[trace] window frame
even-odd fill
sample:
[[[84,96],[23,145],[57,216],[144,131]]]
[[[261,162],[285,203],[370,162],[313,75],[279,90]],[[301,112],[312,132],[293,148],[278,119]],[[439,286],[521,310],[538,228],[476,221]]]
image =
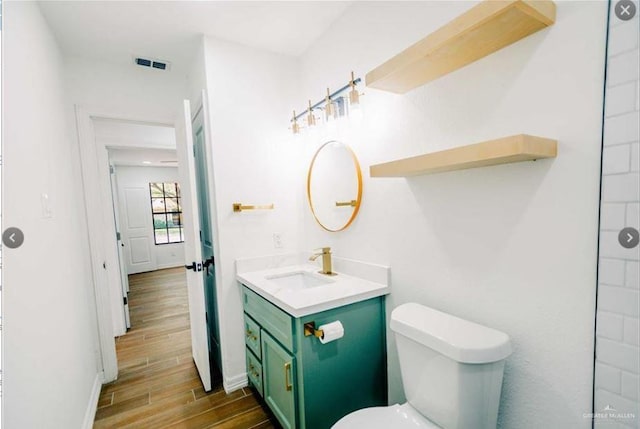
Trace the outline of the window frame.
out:
[[[184,243],[184,226],[182,222],[182,207],[181,203],[182,197],[179,185],[177,182],[149,182],[149,191],[151,211],[151,216],[153,235],[155,245],[163,245]],[[168,215],[179,215],[180,221],[178,228],[180,236],[180,241],[169,241],[170,239],[169,229],[175,229],[173,228],[169,228]],[[155,223],[155,215],[165,215],[165,228],[156,228]],[[155,212],[153,204],[154,199],[163,199],[164,211],[162,212]],[[179,210],[167,210],[167,199],[176,199]],[[175,196],[167,196],[165,188],[165,184],[174,184],[176,191]],[[157,242],[157,237],[156,230],[166,231],[167,237],[167,242]],[[159,185],[162,184],[162,197],[156,196],[153,195],[153,185]]]

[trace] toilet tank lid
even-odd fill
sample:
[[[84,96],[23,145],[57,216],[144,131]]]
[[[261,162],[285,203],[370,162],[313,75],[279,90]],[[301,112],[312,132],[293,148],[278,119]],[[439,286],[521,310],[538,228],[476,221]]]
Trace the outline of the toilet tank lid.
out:
[[[512,352],[509,338],[505,333],[439,311],[416,303],[408,303],[399,306],[392,311],[390,326],[392,330],[432,349],[458,362],[474,364],[490,363],[502,360],[509,356]]]

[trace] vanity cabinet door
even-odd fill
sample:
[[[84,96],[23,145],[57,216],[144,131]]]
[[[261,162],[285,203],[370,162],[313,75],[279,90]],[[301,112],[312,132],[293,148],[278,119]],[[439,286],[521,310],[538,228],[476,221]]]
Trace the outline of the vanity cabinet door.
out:
[[[249,349],[253,352],[258,359],[262,358],[261,357],[260,334],[260,326],[254,321],[246,314],[244,315],[245,327],[245,343]]]
[[[263,396],[263,389],[262,366],[260,362],[253,354],[248,348],[246,351],[246,358],[247,372],[248,378],[260,395]]]
[[[265,400],[283,427],[285,429],[293,429],[297,427],[296,422],[296,409],[295,405],[296,391],[295,360],[291,354],[274,340],[264,329],[261,334],[262,348],[263,390]]]
[[[289,350],[295,351],[293,344],[294,331],[293,330],[293,318],[281,309],[274,305],[246,287],[244,287],[243,291],[244,311],[282,345]]]

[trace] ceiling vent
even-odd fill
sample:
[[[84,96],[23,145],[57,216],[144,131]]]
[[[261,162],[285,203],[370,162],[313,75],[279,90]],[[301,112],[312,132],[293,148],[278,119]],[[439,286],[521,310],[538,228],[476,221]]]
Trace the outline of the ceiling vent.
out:
[[[151,58],[139,57],[135,56],[134,59],[134,63],[139,66],[148,68],[152,68],[166,71],[170,69],[171,63],[161,60]]]

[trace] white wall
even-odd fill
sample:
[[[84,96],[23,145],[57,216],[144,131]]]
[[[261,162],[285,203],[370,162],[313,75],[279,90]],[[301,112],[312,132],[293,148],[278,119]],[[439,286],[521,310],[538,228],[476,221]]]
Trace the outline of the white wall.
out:
[[[172,125],[180,112],[186,86],[186,76],[178,74],[174,71],[165,72],[139,67],[133,64],[123,65],[71,57],[64,57],[64,73],[69,105],[75,105],[92,118],[102,118],[132,120],[157,124]],[[103,234],[100,241],[105,242],[105,259],[108,277],[114,334],[119,335],[125,332],[122,304],[122,296],[117,259],[115,235],[97,230],[92,234]],[[100,142],[95,141],[99,159],[106,158],[106,149],[100,144],[105,140],[103,135]],[[108,172],[99,171],[101,185],[103,190],[108,189]],[[92,144],[92,129],[83,131],[88,134],[81,144]],[[102,211],[110,210],[110,204],[103,201]],[[97,188],[91,192],[98,192]]]
[[[173,124],[176,118],[180,114],[187,84],[186,77],[171,71],[163,71],[135,66],[132,62],[130,66],[93,61],[75,57],[66,57],[65,62],[65,74],[71,102],[92,110],[112,112],[122,119],[136,119],[169,124]]]
[[[160,182],[169,183],[178,182],[178,169],[174,167],[139,167],[117,166],[114,171],[117,179],[119,215],[123,238],[126,247],[128,240],[126,234],[128,222],[127,217],[127,204],[131,202],[125,197],[125,189],[142,189],[143,201],[139,202],[141,206],[146,208],[145,214],[148,220],[147,234],[150,245],[150,265],[143,271],[148,271],[184,265],[184,243],[179,243],[158,245],[154,245],[154,238],[150,196],[149,191],[149,182]],[[131,274],[142,271],[138,270],[136,266],[131,264],[130,251],[127,247],[125,254],[127,274]]]
[[[638,168],[639,154],[638,131],[639,106],[638,91],[640,83],[638,69],[638,15],[627,22],[617,19],[613,9],[610,14],[605,105],[605,112],[599,255],[597,330],[596,350],[598,359],[595,368],[595,412],[608,418],[595,417],[596,427],[612,427],[609,414],[613,414],[622,427],[637,428],[640,420],[638,403],[639,399],[640,351],[639,344],[640,306],[639,275],[639,248],[625,249],[618,243],[618,233],[625,227],[639,228],[639,185]],[[614,408],[616,412],[603,411],[606,406]],[[616,7],[617,2],[611,2],[611,8]]]
[[[509,333],[515,353],[507,360],[499,422],[500,427],[590,427],[591,421],[582,415],[591,411],[598,199],[606,5],[602,2],[557,2],[557,24],[473,64],[404,95],[395,95],[367,88],[362,99],[365,108],[363,122],[352,121],[332,133],[322,132],[299,143],[307,152],[298,162],[308,164],[314,151],[324,141],[334,137],[354,147],[364,171],[364,193],[360,214],[348,231],[332,234],[321,230],[305,207],[303,250],[330,245],[336,255],[392,266],[392,294],[388,297],[387,318],[395,306],[412,300]],[[356,2],[302,58],[304,85],[295,105],[303,107],[307,98],[319,99],[327,86],[335,88],[346,83],[353,68],[359,77],[472,6],[469,2]],[[526,133],[559,139],[558,158],[410,178],[369,178],[368,167],[373,164],[519,133]],[[388,331],[390,403],[404,400],[393,336]]]
[[[213,167],[215,182],[215,204],[217,208],[217,229],[219,245],[216,261],[219,315],[224,379],[225,387],[237,385],[241,380],[246,380],[241,294],[235,275],[234,262],[237,258],[275,253],[298,248],[298,222],[301,209],[300,191],[304,186],[299,155],[299,146],[286,128],[297,83],[297,63],[294,59],[208,38],[205,42],[206,79],[210,109]],[[234,202],[249,204],[275,203],[275,210],[235,213],[231,210]],[[274,249],[272,235],[275,231],[281,233],[283,238],[283,249]]]
[[[4,2],[3,114],[3,154],[4,160],[3,227],[16,226],[24,231],[25,243],[15,250],[4,248],[3,287],[3,428],[78,428],[82,425],[98,372],[98,349],[95,306],[77,143],[67,121],[71,114],[63,90],[63,68],[61,54],[36,4],[29,2]],[[53,217],[43,218],[41,193],[49,194]]]
[[[206,89],[207,85],[207,79],[205,65],[205,58],[206,54],[205,45],[205,39],[204,35],[198,42],[198,46],[188,73],[188,88],[187,92],[190,105],[192,111],[192,115],[195,114],[198,107],[201,103],[201,97],[202,91]]]

